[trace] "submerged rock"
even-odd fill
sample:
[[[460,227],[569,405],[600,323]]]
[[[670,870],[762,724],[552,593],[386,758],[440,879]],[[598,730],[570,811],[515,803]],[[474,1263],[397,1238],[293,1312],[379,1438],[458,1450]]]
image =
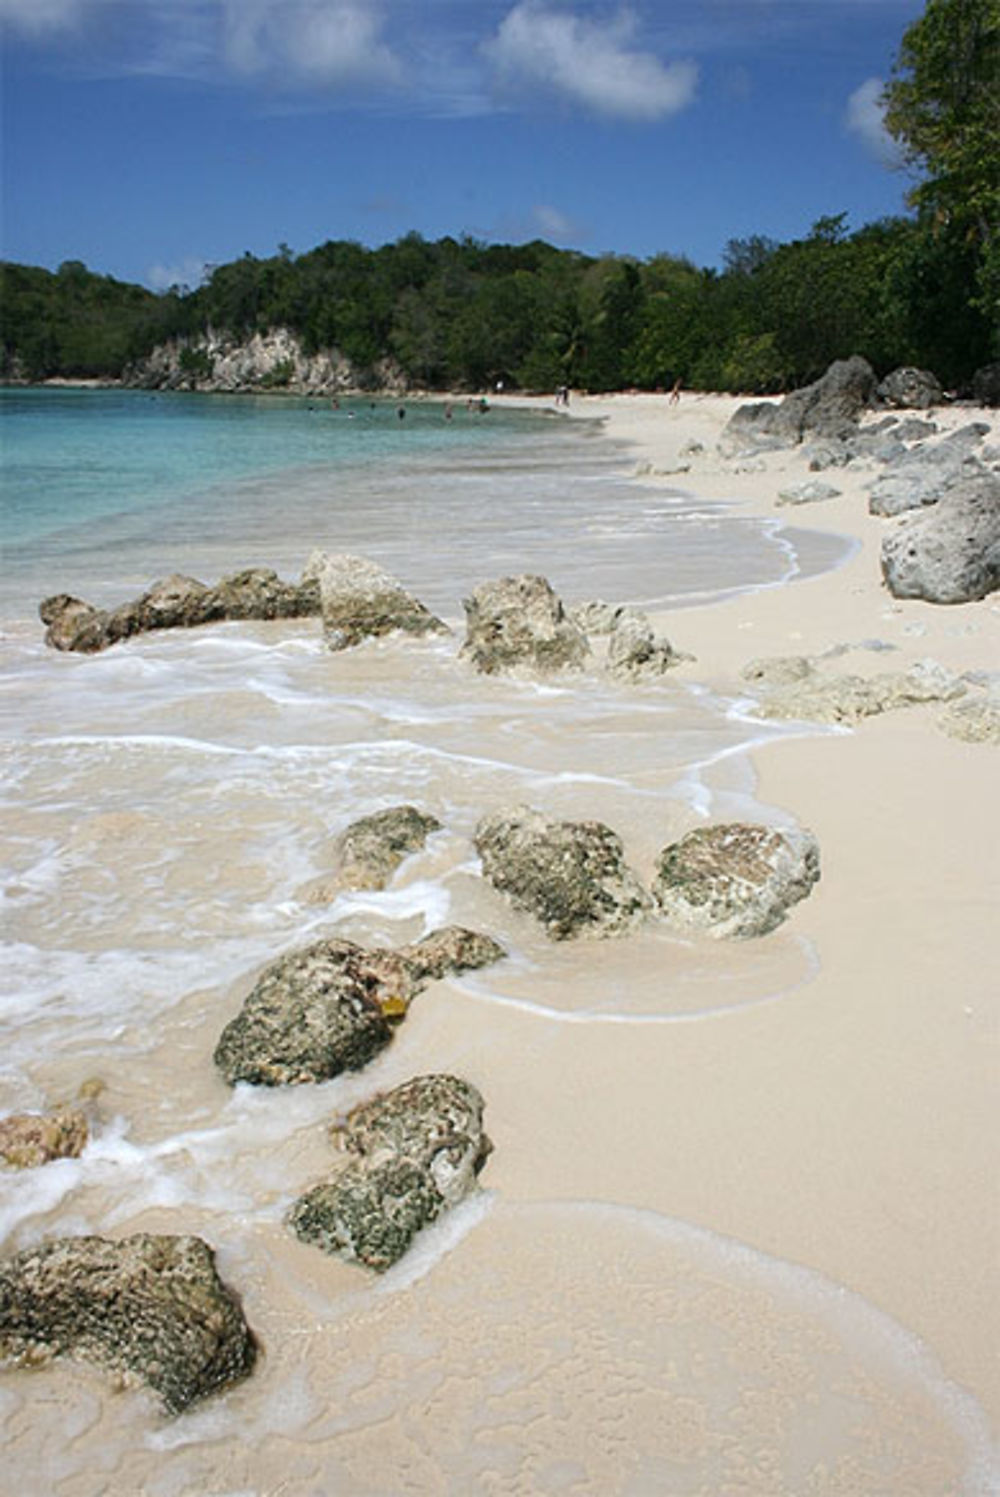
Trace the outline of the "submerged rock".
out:
[[[0,1119],[0,1159],[16,1168],[34,1168],[59,1158],[78,1158],[88,1141],[89,1129],[86,1115],[75,1109],[62,1109],[50,1114],[16,1114]]]
[[[177,1414],[196,1401],[246,1377],[253,1369],[257,1349],[236,1297],[218,1277],[211,1248],[198,1237],[139,1234],[115,1242],[95,1236],[65,1238],[35,1246],[0,1264],[0,1357],[29,1367],[62,1355],[92,1362],[153,1388],[169,1413]]]
[[[936,603],[949,604],[976,600],[1000,589],[1000,477],[986,470],[955,485],[931,508],[903,518],[882,542],[881,561],[883,577],[892,594],[900,598],[917,598]]]
[[[329,649],[336,651],[356,645],[364,639],[398,631],[418,635],[437,632],[448,633],[447,626],[436,617],[393,576],[368,559],[347,553],[329,555],[320,551],[311,555],[304,575],[318,585],[325,638]]]
[[[411,805],[398,805],[360,819],[349,826],[338,839],[335,848],[338,866],[334,881],[339,888],[380,890],[384,888],[405,858],[423,847],[429,834],[441,829],[441,823],[433,816],[422,812]]]
[[[247,997],[239,1014],[224,1028],[213,1057],[229,1084],[287,1085],[323,1081],[348,1070],[360,1069],[391,1041],[393,1024],[404,1018],[410,1003],[429,978],[496,960],[504,952],[488,938],[452,927],[398,950],[368,949],[347,940],[322,940],[279,958],[265,970]]]
[[[289,1214],[289,1223],[296,1235],[328,1252],[383,1272],[406,1252],[416,1234],[476,1189],[477,1177],[493,1147],[482,1129],[483,1098],[469,1082],[444,1074],[419,1077],[354,1109],[338,1132],[340,1143],[354,1158],[334,1179],[315,1186],[296,1201]]]
[[[522,667],[545,673],[581,666],[590,649],[583,630],[568,617],[560,600],[544,577],[522,574],[480,584],[464,603],[468,633],[459,653],[481,672],[489,674]]]
[[[518,908],[539,920],[550,937],[559,940],[582,935],[609,936],[627,933],[643,919],[650,902],[635,873],[626,864],[621,839],[610,828],[597,821],[575,822],[555,820],[528,806],[481,820],[474,838],[486,878]]]
[[[664,849],[658,860],[652,893],[660,911],[672,925],[683,930],[699,930],[718,938],[761,936],[778,927],[793,904],[806,897],[819,877],[819,849],[815,838],[805,830],[781,831],[764,826],[738,823],[698,828]]]

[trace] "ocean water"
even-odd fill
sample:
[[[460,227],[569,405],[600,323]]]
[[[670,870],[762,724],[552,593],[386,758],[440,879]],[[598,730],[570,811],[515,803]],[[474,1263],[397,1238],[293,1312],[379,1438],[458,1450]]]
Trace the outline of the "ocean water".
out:
[[[653,925],[627,941],[553,946],[482,883],[471,840],[481,815],[516,802],[613,825],[644,876],[665,844],[708,817],[781,817],[756,801],[749,749],[798,729],[753,721],[744,703],[689,678],[626,688],[593,669],[548,682],[478,678],[459,658],[463,598],[478,581],[513,571],[543,572],[569,605],[597,597],[672,610],[682,649],[684,606],[837,564],[844,547],[729,515],[725,507],[630,479],[631,455],[584,421],[428,402],[329,402],[51,390],[1,392],[5,590],[2,610],[3,990],[0,1000],[0,1111],[44,1108],[102,1083],[84,1156],[0,1179],[0,1226],[8,1252],[55,1234],[152,1230],[202,1233],[243,1302],[266,1355],[250,1383],[168,1425],[142,1393],[112,1393],[100,1375],[70,1369],[0,1373],[0,1421],[23,1489],[67,1493],[621,1493],[983,1490],[983,1420],[904,1330],[835,1286],[657,1213],[645,1199],[534,1200],[526,1122],[519,1068],[573,1088],[577,1042],[599,1036],[612,1072],[633,1045],[666,1045],[679,1026],[722,1026],[740,1009],[804,1001],[817,957],[791,923],[759,942],[728,946],[679,939]],[[432,1069],[458,1070],[482,1089],[496,1146],[480,1196],[439,1227],[379,1282],[291,1240],[282,1220],[294,1197],[332,1168],[325,1124],[374,1091]],[[229,1091],[211,1065],[213,1044],[266,962],[325,934],[394,946],[451,921],[491,931],[509,952],[498,966],[432,986],[371,1068],[317,1087]],[[453,627],[446,637],[377,640],[332,656],[312,619],[144,635],[92,658],[46,650],[36,604],[58,590],[112,606],[175,570],[208,580],[252,564],[297,576],[314,547],[361,552],[386,566]],[[320,896],[337,833],[360,816],[405,801],[435,814],[443,827],[382,892]],[[546,1126],[569,1128],[571,1115],[553,1101]]]

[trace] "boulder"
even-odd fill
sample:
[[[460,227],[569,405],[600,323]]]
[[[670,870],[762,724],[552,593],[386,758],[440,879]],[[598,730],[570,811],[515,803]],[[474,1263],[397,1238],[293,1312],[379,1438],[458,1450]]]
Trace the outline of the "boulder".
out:
[[[876,396],[883,404],[897,408],[918,409],[928,409],[942,403],[943,391],[938,379],[929,371],[911,367],[901,367],[892,371],[876,386]]]
[[[597,636],[610,634],[623,610],[623,606],[608,603],[603,600],[595,599],[580,604],[570,610],[569,615],[570,619],[584,634]]]
[[[235,1296],[217,1275],[212,1249],[198,1237],[139,1234],[115,1242],[94,1236],[64,1238],[35,1246],[0,1264],[0,1356],[29,1367],[62,1355],[91,1362],[155,1390],[169,1414],[179,1413],[196,1401],[246,1377],[253,1369],[257,1347]]]
[[[972,398],[980,405],[986,407],[1000,407],[1000,360],[982,367],[975,371],[971,384]]]
[[[323,1081],[348,1070],[360,1069],[391,1041],[392,1025],[405,1017],[409,1004],[430,977],[487,963],[502,955],[502,949],[488,938],[452,927],[399,950],[369,949],[345,940],[321,940],[277,959],[262,974],[244,1002],[239,1014],[225,1026],[213,1057],[229,1084],[287,1085]]]
[[[972,451],[990,429],[985,423],[972,422],[959,429],[932,446],[922,446],[914,450],[907,449],[899,460],[891,464],[885,474],[870,485],[869,512],[875,515],[891,517],[911,509],[936,504],[943,495],[986,471]]]
[[[303,578],[318,585],[324,633],[328,647],[335,651],[354,646],[369,637],[379,637],[397,631],[421,636],[429,633],[448,632],[446,625],[437,618],[394,577],[371,560],[351,554],[315,552],[310,558]]]
[[[784,919],[791,906],[808,895],[819,876],[819,847],[812,834],[803,830],[780,831],[766,826],[736,823],[698,828],[664,849],[659,858],[653,886],[653,898],[664,917],[677,929],[701,931],[717,938],[761,936],[775,929]]]
[[[567,616],[561,601],[545,578],[538,576],[522,575],[480,584],[463,604],[466,613],[467,631],[460,653],[482,673],[490,674],[523,667],[544,673],[580,667],[590,650],[583,630]]]
[[[663,637],[657,637],[647,616],[641,611],[628,607],[619,609],[609,636],[606,666],[608,672],[619,679],[628,680],[660,676],[685,658],[674,651],[670,641]]]
[[[902,518],[881,544],[881,567],[884,580],[894,596],[946,604],[966,602],[985,597],[1000,587],[1000,477],[986,470],[956,484],[932,507]]]
[[[470,1083],[450,1075],[421,1076],[354,1109],[336,1130],[340,1144],[355,1157],[337,1176],[312,1188],[295,1202],[287,1218],[295,1234],[325,1251],[383,1272],[406,1252],[416,1234],[472,1192],[492,1147],[482,1128],[483,1098]]]
[[[428,835],[441,829],[441,823],[434,817],[420,811],[411,805],[399,805],[363,818],[352,824],[338,838],[335,851],[337,862],[336,885],[343,889],[384,889],[395,872],[407,856],[423,847]]]
[[[622,841],[610,828],[596,821],[572,822],[555,820],[528,806],[486,817],[479,825],[474,838],[486,878],[518,908],[539,920],[550,937],[557,940],[584,935],[604,937],[625,934],[642,921],[650,902],[635,873],[625,863]]]
[[[39,607],[39,615],[46,628],[45,641],[47,645],[61,651],[95,653],[104,649],[110,641],[107,635],[108,613],[80,599],[64,593],[45,598]]]
[[[86,1115],[75,1109],[62,1109],[50,1114],[14,1114],[0,1119],[0,1159],[14,1168],[34,1168],[56,1159],[79,1157],[88,1141],[89,1129]]]
[[[870,404],[876,383],[874,372],[866,360],[858,356],[835,361],[819,380],[788,395],[779,403],[758,402],[738,407],[720,438],[719,451],[726,458],[756,447],[785,447],[799,444],[807,438],[841,441],[855,434],[862,413]]]

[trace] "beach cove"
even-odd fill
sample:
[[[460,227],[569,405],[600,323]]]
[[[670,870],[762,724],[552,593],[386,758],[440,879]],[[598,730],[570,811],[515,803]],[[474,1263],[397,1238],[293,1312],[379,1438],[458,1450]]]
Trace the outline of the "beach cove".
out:
[[[198,1231],[213,1244],[265,1353],[252,1379],[171,1425],[138,1392],[112,1393],[98,1374],[67,1367],[0,1374],[5,1440],[19,1471],[55,1492],[383,1493],[990,1492],[986,1417],[997,1418],[996,980],[990,916],[997,899],[996,749],[942,733],[936,703],[883,713],[850,728],[758,719],[742,668],[754,658],[803,654],[867,676],[931,658],[952,673],[996,671],[1000,626],[997,597],[949,608],[894,600],[879,581],[882,522],[867,515],[866,470],[837,470],[839,496],[793,514],[774,508],[778,490],[809,475],[797,449],[766,453],[746,472],[714,446],[736,402],[719,396],[581,398],[536,455],[463,455],[464,497],[482,503],[467,531],[435,501],[459,476],[451,466],[416,515],[412,488],[368,535],[363,505],[318,519],[325,472],[301,473],[282,525],[195,535],[181,511],[106,563],[96,593],[116,602],[168,571],[262,563],[291,574],[315,544],[376,555],[454,626],[449,639],[376,641],[330,657],[309,621],[215,627],[136,639],[93,659],[55,656],[23,609],[9,622],[7,688],[19,729],[4,746],[16,777],[7,913],[17,985],[4,1074],[10,1109],[54,1102],[101,1076],[100,1118],[85,1156],[1,1181],[10,1247],[69,1232]],[[665,843],[703,820],[756,819],[812,829],[823,853],[821,883],[778,930],[754,943],[678,939],[652,926],[622,941],[551,944],[480,880],[470,837],[480,815],[518,799],[614,826],[644,876]],[[216,1036],[267,959],[323,932],[393,946],[449,919],[492,933],[511,953],[506,963],[430,987],[384,1053],[362,1073],[277,1093],[225,1088],[209,1062]],[[294,1241],[282,1222],[292,1196],[332,1166],[325,1123],[375,1092],[432,1069],[464,1074],[483,1092],[493,1152],[475,1195],[379,1281]],[[590,671],[540,682],[481,680],[457,662],[463,588],[507,570],[544,571],[569,605],[597,595],[640,604],[687,656],[660,682],[624,687]],[[364,812],[412,799],[445,827],[381,894],[310,900],[332,834]],[[84,596],[95,549],[65,556]],[[950,408],[932,413],[943,430],[971,419],[994,415]],[[29,556],[15,575],[26,598],[40,577]]]

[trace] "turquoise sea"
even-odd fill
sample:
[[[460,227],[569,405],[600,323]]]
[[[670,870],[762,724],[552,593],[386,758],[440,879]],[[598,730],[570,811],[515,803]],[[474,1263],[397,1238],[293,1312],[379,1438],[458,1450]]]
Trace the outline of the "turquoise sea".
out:
[[[631,1170],[634,1152],[685,1147],[683,1137],[649,1138],[658,1103],[635,1083],[687,1046],[696,1058],[739,1043],[740,1025],[808,1001],[817,956],[793,920],[755,943],[681,939],[654,922],[625,941],[552,943],[482,880],[472,840],[481,816],[516,803],[612,826],[644,879],[664,845],[707,819],[788,819],[757,800],[751,749],[804,727],[756,721],[738,691],[685,669],[650,683],[621,684],[594,667],[549,680],[478,677],[460,657],[464,597],[479,582],[511,571],[544,573],[568,605],[599,597],[669,610],[671,640],[684,650],[684,604],[783,583],[846,554],[836,537],[801,548],[796,532],[633,476],[634,456],[586,420],[428,401],[329,401],[51,389],[0,391],[3,570],[0,646],[0,1113],[40,1109],[97,1091],[83,1156],[0,1178],[0,1237],[7,1252],[67,1233],[196,1232],[213,1246],[264,1352],[249,1382],[168,1423],[143,1392],[70,1367],[0,1372],[0,1430],[20,1491],[245,1497],[623,1494],[983,1491],[983,1417],[908,1333],[838,1284],[667,1213],[654,1173]],[[328,1124],[373,1093],[435,1069],[464,1075],[483,1092],[493,1153],[478,1196],[449,1215],[381,1281],[293,1240],[283,1219],[294,1198],[334,1168]],[[372,1065],[319,1086],[228,1089],[212,1064],[213,1047],[265,964],[325,935],[394,947],[451,922],[491,932],[508,953],[496,966],[431,986]],[[451,635],[377,640],[331,655],[313,618],[141,635],[92,658],[47,650],[36,605],[55,591],[114,606],[175,570],[209,581],[254,564],[297,577],[315,546],[378,560],[453,627]],[[383,891],[331,886],[337,836],[358,817],[408,801],[442,824]],[[573,1185],[548,1171],[549,1154],[572,1161]]]

